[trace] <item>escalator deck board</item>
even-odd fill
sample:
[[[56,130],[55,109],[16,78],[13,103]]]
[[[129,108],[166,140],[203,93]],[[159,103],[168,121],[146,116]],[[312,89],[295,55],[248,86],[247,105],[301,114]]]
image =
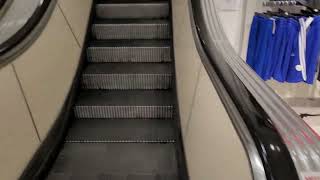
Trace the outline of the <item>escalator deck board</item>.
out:
[[[178,180],[178,176],[175,152],[175,145],[171,143],[165,144],[145,144],[125,143],[97,144],[75,143],[66,143],[48,177],[48,180],[72,180],[70,179],[85,180],[89,179],[96,180]]]

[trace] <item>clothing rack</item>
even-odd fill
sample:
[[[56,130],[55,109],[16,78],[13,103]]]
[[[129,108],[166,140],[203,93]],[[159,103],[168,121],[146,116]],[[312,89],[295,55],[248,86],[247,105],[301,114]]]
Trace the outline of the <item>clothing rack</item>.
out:
[[[261,13],[257,12],[253,19],[250,32],[247,55],[247,64],[264,80],[268,80],[273,79],[281,83],[302,83],[313,84],[317,73],[316,69],[319,64],[320,48],[320,37],[319,33],[320,25],[320,15],[318,10],[311,7],[306,2],[294,1],[266,1],[262,4],[268,8]]]
[[[304,10],[308,9],[309,5],[308,8],[305,4],[307,3],[305,1],[291,0],[281,0],[283,1],[277,0],[273,0],[275,1],[268,1],[263,2],[263,6],[266,7],[271,8],[271,10],[277,11],[279,8],[287,12],[294,13],[298,13],[302,11],[300,10]],[[317,11],[316,8],[315,10]]]
[[[315,0],[318,1],[319,1],[319,2],[316,3],[311,0],[278,0],[271,0],[269,1],[265,1],[263,2],[263,6],[268,7],[288,7],[293,6],[302,7],[306,7],[317,10],[319,8],[316,5],[320,6],[320,0]]]
[[[295,6],[299,3],[295,0],[289,0],[287,1],[271,1],[263,2],[263,6],[271,7],[286,6]]]

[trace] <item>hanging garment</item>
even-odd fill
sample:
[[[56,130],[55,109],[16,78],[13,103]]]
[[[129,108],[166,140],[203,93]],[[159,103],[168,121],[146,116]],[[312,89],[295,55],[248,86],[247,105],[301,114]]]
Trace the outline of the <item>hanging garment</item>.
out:
[[[255,53],[254,58],[253,68],[256,72],[262,79],[266,80],[268,79],[267,75],[266,66],[271,60],[271,54],[273,47],[273,30],[274,20],[270,18],[265,17],[261,17],[261,19],[259,25],[258,42]]]
[[[265,54],[265,59],[264,63],[265,63],[263,67],[264,69],[262,78],[263,80],[267,80],[271,79],[272,75],[272,67],[274,60],[272,55],[273,55],[275,40],[275,35],[277,27],[276,24],[276,19],[274,18],[270,18],[271,21],[272,19],[272,30],[271,34],[269,31],[268,35],[267,50],[266,56]]]
[[[272,77],[276,80],[280,82],[284,82],[286,78],[286,73],[284,76],[284,71],[287,71],[288,67],[288,63],[289,59],[286,59],[286,52],[289,46],[288,45],[288,40],[290,39],[289,34],[290,28],[289,30],[288,24],[288,20],[285,18],[277,18],[276,22],[277,26],[276,31],[276,40],[274,46],[273,58],[272,73],[273,71]]]
[[[306,83],[311,84],[315,83],[314,82],[315,77],[318,64],[319,57],[320,53],[320,16],[316,16],[318,17],[315,17],[311,25],[307,36],[306,55],[306,69],[307,79]]]
[[[320,16],[312,17],[303,17],[298,19],[298,17],[273,17],[271,18],[263,14],[256,13],[251,27],[249,41],[247,56],[247,63],[264,81],[273,78],[280,82],[287,82],[292,83],[305,82],[309,84],[313,84],[315,78],[320,52]]]
[[[290,83],[294,83],[303,82],[302,71],[301,73],[302,69],[300,63],[299,43],[299,39],[300,27],[301,29],[299,22],[296,20],[291,18],[291,19],[288,20],[288,29],[289,39],[291,39],[291,44],[289,40],[287,51],[286,53],[287,55],[287,59],[290,54],[289,61],[289,65],[286,76],[286,81]]]
[[[284,46],[285,42],[285,37],[287,32],[286,31],[286,23],[284,19],[285,18],[276,18],[276,22],[274,40],[273,50],[272,57],[272,61],[271,66],[269,70],[270,75],[273,76],[274,73],[277,65],[278,65],[279,59],[280,59],[279,56],[281,48],[280,47]]]
[[[308,31],[310,26],[313,21],[313,17],[308,17],[310,18],[300,18],[299,21],[300,25],[299,42],[299,54],[300,66],[297,66],[297,70],[301,70],[303,80],[306,81],[307,81],[306,58],[307,39]]]
[[[259,34],[259,25],[262,19],[260,16],[256,15],[255,15],[252,22],[249,38],[247,54],[247,63],[250,67],[254,68],[255,54],[258,42]]]

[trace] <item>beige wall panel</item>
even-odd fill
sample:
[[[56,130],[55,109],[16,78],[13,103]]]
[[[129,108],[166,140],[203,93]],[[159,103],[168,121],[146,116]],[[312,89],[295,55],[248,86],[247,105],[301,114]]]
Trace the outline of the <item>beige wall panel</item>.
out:
[[[194,42],[191,28],[190,17],[188,9],[188,0],[172,0],[173,6],[173,14],[174,36],[175,60],[176,66],[176,70],[178,90],[178,96],[179,100],[182,131],[184,135],[186,130],[189,117],[191,111],[193,98],[198,78],[198,72],[199,74],[201,60],[197,52]]]
[[[26,165],[33,155],[39,145],[39,141],[37,137],[36,132],[33,126],[32,121],[22,94],[20,90],[19,85],[14,73],[11,65],[8,65],[4,68],[0,69],[0,100],[0,112],[1,116],[0,121],[0,177],[1,180],[13,180],[18,178],[22,172]]]
[[[210,180],[214,179],[225,180],[232,180],[236,179],[243,180],[248,180],[252,179],[251,172],[246,153],[234,128],[215,89],[204,68],[202,68],[200,76],[199,85],[196,94],[194,107],[185,142],[188,167],[191,180]]]
[[[83,45],[87,28],[87,26],[90,14],[92,4],[93,0],[59,0],[58,2],[61,8],[63,13],[68,21],[77,39],[81,46]]]
[[[60,10],[56,7],[48,24],[44,31],[34,44],[22,55],[18,59],[14,61],[14,66],[15,66],[29,105],[42,140],[45,138],[48,131],[51,127],[59,114],[74,77],[76,69],[78,65],[80,57],[80,50]]]

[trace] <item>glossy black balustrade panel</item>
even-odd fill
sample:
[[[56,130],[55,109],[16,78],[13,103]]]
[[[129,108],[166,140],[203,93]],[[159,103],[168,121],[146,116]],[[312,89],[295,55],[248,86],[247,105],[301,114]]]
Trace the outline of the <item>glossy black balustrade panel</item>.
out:
[[[237,117],[229,115],[233,122],[244,121],[259,153],[259,157],[263,164],[266,179],[271,180],[293,180],[304,179],[305,175],[316,172],[320,172],[319,159],[319,141],[314,133],[293,111],[290,107],[277,96],[245,63],[234,50],[222,29],[220,21],[216,11],[216,4],[217,0],[190,0],[190,4],[192,12],[192,17],[194,21],[194,31],[195,39],[198,39],[198,49],[201,54],[202,50],[202,60],[208,72],[217,76],[222,83],[223,88],[217,87],[221,91],[226,91],[235,105],[235,107],[228,106],[228,104],[224,103],[228,112],[232,112],[232,108],[236,108],[241,115]],[[259,169],[255,167],[254,160],[250,159],[254,178],[260,180],[259,175]],[[243,143],[245,147],[248,145]]]

